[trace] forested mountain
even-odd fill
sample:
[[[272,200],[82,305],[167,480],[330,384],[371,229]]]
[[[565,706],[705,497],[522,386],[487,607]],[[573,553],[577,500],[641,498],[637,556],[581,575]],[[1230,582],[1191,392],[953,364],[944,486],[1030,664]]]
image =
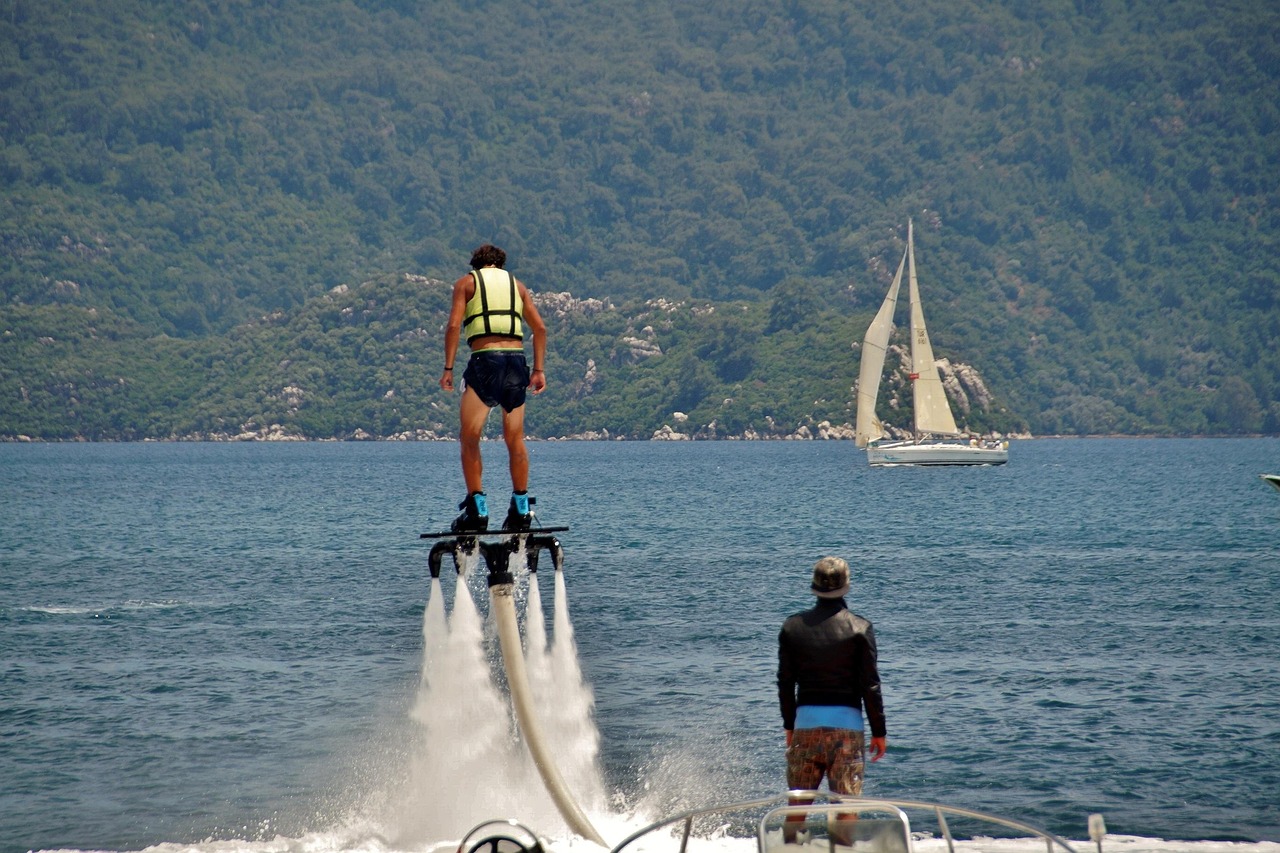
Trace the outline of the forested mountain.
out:
[[[542,435],[603,430],[643,436],[681,410],[697,424],[765,431],[764,419],[839,419],[852,399],[856,341],[885,291],[913,216],[931,329],[938,353],[979,367],[998,402],[970,426],[1041,433],[1280,433],[1280,6],[1244,0],[1144,3],[1115,0],[924,0],[903,4],[832,0],[593,3],[586,0],[97,0],[0,0],[0,435],[138,437],[233,429],[300,388],[293,427],[313,437],[438,428],[422,405],[451,406],[434,388],[439,362],[438,291],[407,275],[452,282],[480,242],[506,247],[513,270],[535,290],[615,303],[615,310],[560,317]],[[328,309],[362,292],[366,324],[322,326]],[[633,361],[618,355],[651,327],[662,355]],[[664,328],[645,319],[660,299],[675,307]],[[724,399],[756,401],[727,415]],[[287,365],[313,369],[295,381]]]

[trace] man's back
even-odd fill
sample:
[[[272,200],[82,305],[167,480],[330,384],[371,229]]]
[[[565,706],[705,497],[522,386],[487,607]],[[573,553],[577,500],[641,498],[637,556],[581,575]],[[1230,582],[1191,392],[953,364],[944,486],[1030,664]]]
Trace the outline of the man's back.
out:
[[[794,723],[794,708],[799,705],[840,705],[865,709],[873,733],[883,732],[884,719],[877,663],[877,648],[872,622],[848,610],[843,599],[820,599],[813,608],[793,615],[784,622],[779,638],[779,692],[785,723]]]

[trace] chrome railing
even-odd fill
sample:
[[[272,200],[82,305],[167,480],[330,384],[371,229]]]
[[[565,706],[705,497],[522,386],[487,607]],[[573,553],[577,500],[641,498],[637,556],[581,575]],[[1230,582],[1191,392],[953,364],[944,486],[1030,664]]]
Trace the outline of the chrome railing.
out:
[[[949,853],[955,853],[955,841],[947,817],[970,819],[1004,828],[1025,837],[1040,839],[1045,843],[1047,853],[1077,853],[1068,841],[1041,828],[1025,822],[967,808],[927,802],[884,798],[854,797],[815,791],[791,791],[765,798],[690,810],[670,816],[636,831],[612,848],[611,853],[620,853],[643,838],[670,828],[679,832],[678,845],[672,853],[686,853],[697,820],[713,817],[722,818],[760,813],[751,823],[755,826],[757,846],[761,853],[779,853],[783,848],[784,826],[789,818],[807,833],[856,815],[856,820],[845,820],[844,828],[852,837],[838,841],[835,834],[827,832],[827,849],[833,853],[849,849],[878,853],[912,853],[913,834],[923,830],[920,826],[912,827],[908,812],[930,816],[936,824],[936,834],[945,840]],[[653,853],[657,848],[643,845],[646,853]],[[813,846],[807,845],[804,850],[811,853]],[[803,817],[803,826],[795,819]]]

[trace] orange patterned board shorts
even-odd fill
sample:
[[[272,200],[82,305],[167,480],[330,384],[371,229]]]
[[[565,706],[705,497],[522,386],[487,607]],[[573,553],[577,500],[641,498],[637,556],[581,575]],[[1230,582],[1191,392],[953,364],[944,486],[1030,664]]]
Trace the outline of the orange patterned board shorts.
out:
[[[825,775],[830,792],[860,796],[862,791],[865,765],[864,758],[864,732],[834,728],[794,729],[791,746],[787,750],[787,784],[790,789],[817,789]]]

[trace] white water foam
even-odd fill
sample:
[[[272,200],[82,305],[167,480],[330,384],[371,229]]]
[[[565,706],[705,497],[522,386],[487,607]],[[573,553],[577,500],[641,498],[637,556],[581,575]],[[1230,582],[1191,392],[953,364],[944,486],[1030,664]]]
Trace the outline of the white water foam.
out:
[[[568,602],[563,573],[556,570],[554,577],[553,643],[547,644],[537,578],[530,578],[526,638],[530,678],[544,733],[553,753],[558,757],[561,775],[583,809],[589,812],[603,811],[606,806],[606,797],[598,763],[600,736],[594,721],[594,695],[582,676],[568,608]]]
[[[434,578],[423,620],[424,649],[420,687],[410,714],[421,736],[415,744],[408,779],[386,832],[392,844],[415,847],[447,839],[458,839],[476,824],[497,817],[516,817],[543,832],[568,836],[568,830],[545,789],[514,722],[509,702],[500,687],[503,680],[491,623],[483,623],[467,581],[479,561],[469,554],[460,567],[451,612],[446,615],[442,584]],[[512,556],[512,569],[519,581],[529,578],[526,613],[526,661],[545,736],[561,763],[558,769],[584,809],[596,812],[604,806],[603,784],[596,763],[600,737],[591,718],[594,697],[583,682],[568,620],[563,580],[558,572],[554,642],[548,644],[537,579],[522,570],[524,557],[521,552]]]
[[[123,602],[99,606],[77,605],[30,605],[17,608],[23,611],[57,616],[66,615],[93,615],[97,617],[108,616],[114,612],[122,612],[169,609],[190,606],[188,602],[170,599],[156,600],[141,600],[131,599]]]

